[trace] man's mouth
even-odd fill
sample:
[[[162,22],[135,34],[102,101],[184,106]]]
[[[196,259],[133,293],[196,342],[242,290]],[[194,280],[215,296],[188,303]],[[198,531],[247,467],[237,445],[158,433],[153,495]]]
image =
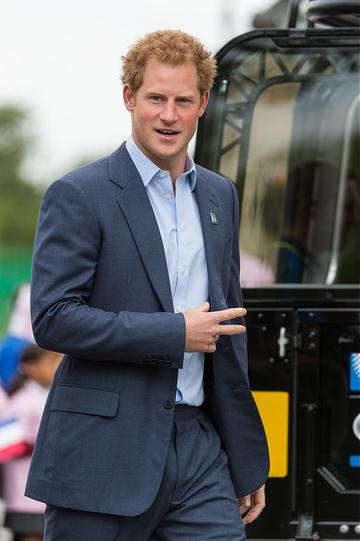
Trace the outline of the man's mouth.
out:
[[[155,129],[155,131],[161,135],[166,136],[174,136],[180,133],[179,131],[168,129]]]

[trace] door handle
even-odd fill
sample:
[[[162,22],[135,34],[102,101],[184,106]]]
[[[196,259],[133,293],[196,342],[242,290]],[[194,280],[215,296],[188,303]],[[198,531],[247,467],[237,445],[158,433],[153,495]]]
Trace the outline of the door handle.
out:
[[[277,341],[279,348],[279,357],[283,359],[286,355],[286,347],[289,342],[289,339],[286,334],[286,329],[285,327],[281,327],[280,329],[278,341]]]

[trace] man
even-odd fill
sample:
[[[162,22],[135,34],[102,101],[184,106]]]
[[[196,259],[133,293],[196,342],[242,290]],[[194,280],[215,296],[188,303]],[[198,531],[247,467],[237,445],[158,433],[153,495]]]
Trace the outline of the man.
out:
[[[198,40],[180,31],[162,31],[149,34],[131,48],[123,61],[124,102],[132,117],[132,137],[109,157],[70,173],[52,185],[44,197],[40,214],[34,256],[32,299],[34,333],[40,346],[66,353],[57,373],[44,414],[27,487],[28,496],[47,502],[45,541],[166,541],[243,540],[245,535],[240,513],[246,512],[244,524],[254,521],[264,506],[264,484],[268,470],[267,447],[262,425],[248,386],[245,342],[241,293],[239,283],[238,236],[239,219],[237,195],[231,181],[195,165],[186,150],[198,120],[205,111],[215,71],[214,59]]]

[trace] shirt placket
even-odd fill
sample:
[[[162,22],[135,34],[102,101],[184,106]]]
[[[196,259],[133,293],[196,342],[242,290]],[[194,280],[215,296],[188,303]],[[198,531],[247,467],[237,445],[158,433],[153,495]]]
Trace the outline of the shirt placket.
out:
[[[189,187],[186,183],[186,177],[182,176],[177,179],[176,188],[176,220],[177,242],[178,249],[177,266],[177,283],[175,291],[174,300],[175,308],[177,312],[183,312],[187,307],[187,294],[189,274],[189,254],[187,249],[186,232],[186,206],[189,202],[187,200],[187,191],[189,191]]]
[[[178,278],[175,293],[174,303],[177,311],[182,312],[189,308],[187,296],[189,281],[189,275],[191,254],[190,243],[191,223],[187,223],[190,215],[189,209],[192,204],[192,198],[189,184],[185,175],[177,179],[176,188],[176,209],[177,227],[178,249]],[[186,382],[184,379],[186,373],[186,369],[191,359],[192,353],[184,353],[183,369],[178,372],[178,385],[177,400],[183,396],[179,388],[186,390]]]

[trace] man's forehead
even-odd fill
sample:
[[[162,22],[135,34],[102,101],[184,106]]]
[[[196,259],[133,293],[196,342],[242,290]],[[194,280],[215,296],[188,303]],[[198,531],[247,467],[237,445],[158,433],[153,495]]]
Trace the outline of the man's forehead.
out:
[[[141,86],[152,87],[157,87],[162,86],[165,88],[171,88],[175,86],[181,87],[185,91],[193,93],[198,89],[198,75],[196,67],[193,62],[187,62],[175,64],[171,63],[161,62],[152,58],[147,61]]]

